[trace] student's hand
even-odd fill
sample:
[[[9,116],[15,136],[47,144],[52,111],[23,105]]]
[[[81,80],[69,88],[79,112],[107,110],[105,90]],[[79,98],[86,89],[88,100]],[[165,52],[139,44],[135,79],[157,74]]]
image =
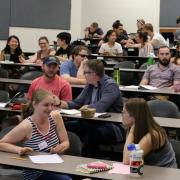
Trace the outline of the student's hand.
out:
[[[26,60],[25,59],[22,55],[19,56],[19,60],[21,63],[25,63]]]
[[[33,149],[28,147],[24,147],[20,148],[18,153],[19,155],[23,155],[33,151]]]
[[[42,65],[43,63],[39,58],[38,61],[37,59],[35,63],[38,64]]]
[[[63,109],[68,109],[68,103],[65,101],[63,101],[61,100],[60,108]]]
[[[54,110],[59,109],[61,104],[61,102],[59,98],[55,95],[53,95],[54,105],[53,111]]]
[[[57,153],[61,154],[62,153],[67,149],[68,149],[69,146],[65,144],[67,143],[62,143],[60,144],[59,144],[55,147],[50,149],[50,153],[53,154]]]

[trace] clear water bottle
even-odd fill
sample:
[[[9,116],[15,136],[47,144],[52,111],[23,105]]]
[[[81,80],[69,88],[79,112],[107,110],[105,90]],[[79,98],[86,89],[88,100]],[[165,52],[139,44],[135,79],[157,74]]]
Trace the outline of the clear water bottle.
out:
[[[119,67],[114,67],[113,72],[113,77],[117,84],[120,85],[120,71]]]
[[[144,169],[143,153],[143,150],[141,150],[139,144],[129,144],[127,148],[128,148],[128,151],[130,151],[130,176],[135,177],[141,177],[143,175]]]

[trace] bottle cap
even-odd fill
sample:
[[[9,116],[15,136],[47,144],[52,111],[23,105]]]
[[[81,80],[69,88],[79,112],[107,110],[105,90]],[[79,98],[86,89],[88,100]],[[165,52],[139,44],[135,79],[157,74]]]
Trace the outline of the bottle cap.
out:
[[[131,151],[136,150],[135,144],[129,144],[127,147],[128,151]]]

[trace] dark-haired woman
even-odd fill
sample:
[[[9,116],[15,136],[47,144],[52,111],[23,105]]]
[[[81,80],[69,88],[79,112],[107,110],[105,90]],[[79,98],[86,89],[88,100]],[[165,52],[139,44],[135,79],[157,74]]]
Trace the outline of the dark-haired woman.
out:
[[[99,50],[99,53],[103,55],[115,56],[119,56],[122,55],[122,46],[118,43],[116,42],[117,36],[115,31],[114,30],[110,30],[106,33],[104,41],[106,42],[102,44]]]
[[[23,60],[24,58],[24,56],[22,50],[20,46],[20,42],[18,37],[14,35],[10,36],[7,40],[7,42],[5,47],[1,52],[0,60],[3,61],[5,60],[5,55],[8,54],[10,55],[10,59],[9,60],[14,62],[15,63],[20,63],[22,58]]]
[[[176,47],[176,52],[175,57],[171,58],[171,62],[179,66],[180,66],[180,43],[178,43]]]
[[[129,152],[127,149],[127,145],[130,144],[134,143],[135,144],[139,144],[141,149],[144,151],[144,163],[148,165],[151,165],[165,167],[177,167],[175,156],[174,152],[170,143],[167,137],[165,130],[156,123],[151,113],[146,101],[144,99],[136,98],[132,98],[127,101],[124,107],[122,115],[123,124],[128,128],[126,141],[125,144],[123,154],[123,163],[125,164],[129,164]]]

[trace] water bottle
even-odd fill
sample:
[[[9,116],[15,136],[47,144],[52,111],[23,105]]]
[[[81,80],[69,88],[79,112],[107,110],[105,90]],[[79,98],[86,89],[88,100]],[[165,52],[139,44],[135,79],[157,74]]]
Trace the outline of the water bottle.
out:
[[[120,85],[120,71],[119,67],[114,67],[113,73],[113,77],[117,84]]]
[[[150,53],[149,57],[147,61],[147,66],[149,66],[155,64],[154,55],[153,53]]]
[[[130,176],[135,177],[141,177],[143,175],[144,169],[143,153],[143,150],[141,150],[139,144],[129,144],[127,148],[128,148],[128,151],[130,151]]]

